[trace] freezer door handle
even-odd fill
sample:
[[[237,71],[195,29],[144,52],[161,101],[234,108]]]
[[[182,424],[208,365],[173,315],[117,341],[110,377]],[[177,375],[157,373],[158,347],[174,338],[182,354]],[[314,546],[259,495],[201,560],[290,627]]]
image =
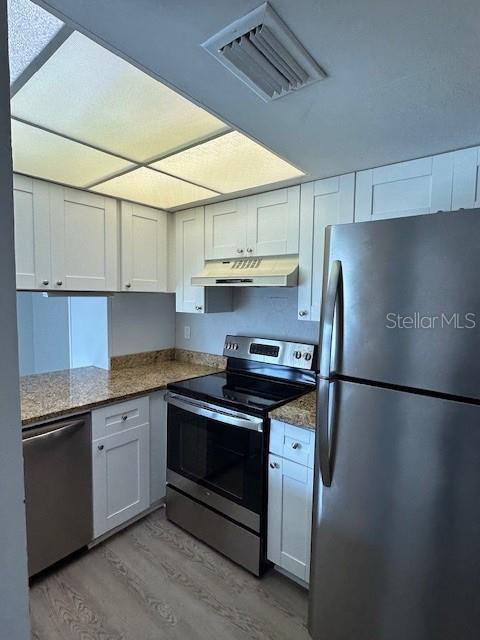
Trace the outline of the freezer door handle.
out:
[[[317,450],[319,453],[319,466],[323,485],[330,488],[332,481],[332,474],[331,455],[332,451],[331,436],[331,431],[329,421],[329,399],[331,382],[326,379],[318,378],[317,409],[317,435],[318,441]]]
[[[335,309],[339,296],[342,272],[342,268],[341,261],[335,260],[331,264],[324,306],[322,310],[321,327],[321,348],[319,374],[323,378],[329,378],[330,374],[331,359],[333,336],[335,316]]]

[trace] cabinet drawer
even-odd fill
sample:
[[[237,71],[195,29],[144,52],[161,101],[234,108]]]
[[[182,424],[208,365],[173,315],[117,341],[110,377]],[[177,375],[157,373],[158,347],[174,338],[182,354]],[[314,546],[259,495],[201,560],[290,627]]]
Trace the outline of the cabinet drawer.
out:
[[[149,423],[149,397],[141,397],[131,400],[114,404],[92,411],[92,435],[94,440],[118,433],[130,428]]]
[[[270,452],[297,463],[301,464],[310,468],[314,468],[314,444],[315,436],[314,431],[308,429],[287,424],[279,421],[273,420],[271,424],[270,437]]]

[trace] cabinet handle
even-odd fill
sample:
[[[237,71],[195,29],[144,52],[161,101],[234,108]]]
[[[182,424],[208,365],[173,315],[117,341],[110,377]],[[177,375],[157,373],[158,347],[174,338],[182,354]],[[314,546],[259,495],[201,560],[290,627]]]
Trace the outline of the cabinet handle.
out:
[[[273,469],[278,469],[280,467],[279,463],[275,462],[271,462],[273,463],[270,463],[270,467]]]
[[[131,289],[131,283],[127,283],[126,282],[125,287],[129,289],[130,287]]]
[[[253,248],[247,248],[247,253],[251,253],[249,254],[253,253]]]
[[[122,415],[121,420],[125,422],[127,420],[128,416],[126,415]]]
[[[238,254],[242,254],[244,253],[244,249],[238,248],[237,251]]]
[[[200,305],[195,305],[195,310],[198,311],[202,311],[203,307]]]
[[[104,449],[104,445],[103,444],[99,444],[101,445],[97,445],[99,446],[97,447],[99,451],[102,451]]]
[[[63,285],[63,281],[59,280],[57,282],[56,280],[56,284],[57,286],[61,286]]]
[[[299,442],[293,442],[291,446],[295,450],[299,448],[301,448],[301,446]]]
[[[301,317],[304,317],[308,315],[308,314],[307,310],[300,310],[298,315]]]
[[[43,286],[47,286],[49,285],[49,281],[47,280],[43,280],[42,283]]]

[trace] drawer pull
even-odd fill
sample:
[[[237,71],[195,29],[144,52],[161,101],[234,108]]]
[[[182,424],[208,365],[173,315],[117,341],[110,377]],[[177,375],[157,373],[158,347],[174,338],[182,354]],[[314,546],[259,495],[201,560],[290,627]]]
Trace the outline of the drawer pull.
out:
[[[279,463],[275,462],[271,462],[273,463],[270,463],[270,467],[273,469],[278,469],[280,467]]]
[[[121,420],[125,422],[127,420],[128,416],[126,415],[122,415]]]
[[[292,448],[296,450],[297,449],[301,448],[301,444],[298,442],[293,442],[291,446],[292,446]]]
[[[102,451],[104,449],[104,445],[103,444],[99,444],[101,445],[97,445],[99,446],[97,447],[99,451]]]

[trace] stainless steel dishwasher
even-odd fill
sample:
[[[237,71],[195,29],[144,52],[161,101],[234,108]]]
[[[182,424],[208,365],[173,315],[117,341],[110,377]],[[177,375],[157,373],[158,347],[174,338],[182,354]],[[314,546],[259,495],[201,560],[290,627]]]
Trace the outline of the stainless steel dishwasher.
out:
[[[92,470],[91,447],[91,422],[90,413],[73,418],[25,429],[22,436],[23,442],[29,575],[31,576],[89,543],[92,539]]]

